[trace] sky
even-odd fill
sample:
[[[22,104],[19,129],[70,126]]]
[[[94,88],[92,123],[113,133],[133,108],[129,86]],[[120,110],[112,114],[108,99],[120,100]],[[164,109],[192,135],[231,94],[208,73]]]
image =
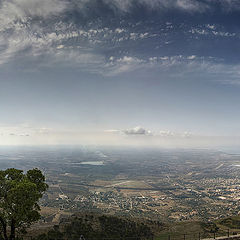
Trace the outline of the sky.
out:
[[[238,145],[240,138],[240,26],[240,0],[40,0],[0,0],[0,145],[74,144],[143,145],[166,147],[207,147],[227,145]]]

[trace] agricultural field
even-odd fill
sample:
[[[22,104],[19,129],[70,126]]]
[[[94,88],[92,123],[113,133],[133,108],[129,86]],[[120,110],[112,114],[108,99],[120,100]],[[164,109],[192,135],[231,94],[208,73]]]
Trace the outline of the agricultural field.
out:
[[[13,150],[1,149],[0,156],[0,167],[4,169],[10,167],[20,168],[25,171],[31,168],[40,168],[45,174],[49,188],[41,201],[43,221],[50,222],[57,222],[66,215],[81,211],[89,211],[99,213],[112,214],[120,216],[141,217],[161,220],[165,222],[203,221],[213,221],[239,214],[240,208],[238,202],[240,198],[240,182],[239,178],[240,172],[240,155],[230,154],[218,151],[204,150],[180,150],[152,149],[118,148],[105,148],[84,147],[56,149],[52,148],[20,148]]]

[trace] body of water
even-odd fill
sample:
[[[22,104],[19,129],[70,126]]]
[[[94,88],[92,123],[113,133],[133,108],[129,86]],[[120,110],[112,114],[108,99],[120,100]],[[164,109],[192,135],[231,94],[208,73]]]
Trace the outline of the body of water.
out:
[[[89,161],[87,162],[82,162],[79,164],[84,165],[91,165],[100,166],[104,165],[104,162],[102,161]]]

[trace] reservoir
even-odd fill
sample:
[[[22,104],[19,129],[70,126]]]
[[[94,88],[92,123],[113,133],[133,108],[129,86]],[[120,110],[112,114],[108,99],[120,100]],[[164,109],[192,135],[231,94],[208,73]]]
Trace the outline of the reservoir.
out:
[[[84,165],[91,165],[100,166],[104,165],[104,162],[102,161],[89,161],[87,162],[82,162],[79,164]]]

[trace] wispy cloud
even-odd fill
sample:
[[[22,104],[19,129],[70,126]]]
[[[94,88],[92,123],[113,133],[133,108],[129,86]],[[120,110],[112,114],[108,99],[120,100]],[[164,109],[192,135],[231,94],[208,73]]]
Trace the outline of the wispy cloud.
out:
[[[167,71],[171,76],[171,70],[174,70],[173,74],[179,74],[183,75],[196,72],[203,72],[211,74],[226,73],[230,74],[233,76],[238,74],[238,65],[227,65],[223,64],[221,59],[217,59],[212,57],[207,57],[192,55],[187,56],[179,55],[174,56],[163,56],[159,57],[153,56],[146,59],[142,59],[135,57],[127,56],[121,57],[123,58],[118,58],[111,56],[105,66],[109,75],[117,75],[122,73],[129,72],[141,69],[154,69],[160,71]]]
[[[103,2],[114,10],[116,11],[117,10],[123,12],[129,12],[133,10],[136,4],[145,6],[153,10],[177,9],[180,10],[187,11],[191,13],[194,12],[202,12],[209,11],[213,10],[216,5],[220,6],[220,8],[224,11],[235,11],[240,9],[240,4],[238,0],[208,0],[204,1],[200,0],[138,0],[137,2],[134,0],[103,0]],[[78,2],[78,7],[82,9],[88,4],[94,2],[91,0],[83,0]]]
[[[134,9],[134,7],[137,3],[146,7],[148,7],[151,9],[160,9],[173,8],[180,9],[188,11],[195,11],[200,12],[204,10],[209,7],[207,3],[202,2],[195,0],[140,0],[137,2],[133,0],[121,0],[123,1],[115,0],[104,0],[104,3],[116,10],[119,10],[123,12],[128,12]],[[89,2],[90,0],[87,1],[85,0],[85,4]],[[81,7],[83,7],[83,3],[81,1]]]
[[[201,56],[194,51],[186,54],[177,54],[180,50],[184,53],[184,47],[181,42],[181,38],[195,46],[200,37],[203,45],[214,41],[239,40],[239,33],[230,31],[222,26],[214,23],[202,24],[179,24],[168,22],[162,22],[156,25],[146,25],[142,22],[124,22],[124,18],[119,24],[104,24],[104,11],[99,13],[102,17],[95,21],[87,9],[94,8],[96,1],[90,0],[71,1],[61,0],[44,1],[24,0],[2,0],[0,7],[0,69],[5,64],[11,63],[20,64],[24,70],[28,67],[26,63],[31,63],[30,70],[59,66],[71,67],[80,71],[86,71],[107,76],[113,76],[142,69],[153,69],[157,71],[171,71],[174,67],[177,73],[183,74],[203,70],[207,73],[214,74],[223,72],[229,74],[228,82],[238,82],[239,72],[238,62],[230,64],[211,56],[206,50],[205,55]],[[239,1],[229,0],[214,1],[178,0],[139,0],[138,3],[155,10],[170,9],[181,10],[189,12],[200,12],[207,11],[217,4],[222,8],[237,10],[240,5]],[[137,2],[133,0],[125,0],[121,1],[115,0],[104,0],[100,3],[115,11],[128,12],[132,11]],[[72,10],[80,11],[78,20],[71,18]],[[85,17],[90,19],[85,25],[81,20]],[[181,36],[180,40],[175,38],[176,35]],[[172,49],[178,49],[175,54]],[[226,82],[221,77],[220,82]]]
[[[27,23],[30,18],[41,17],[45,18],[50,17],[51,17],[60,13],[67,8],[67,1],[61,0],[50,0],[52,1],[44,0],[40,1],[30,0],[2,0],[1,2],[0,13],[0,25],[1,27],[7,29],[5,28],[11,27],[14,21],[20,21],[23,23]]]
[[[22,124],[11,125],[5,124],[1,124],[0,127],[0,132],[2,136],[10,136],[25,137],[43,135],[49,134],[53,132],[53,129],[46,127],[36,127],[26,123],[22,123]]]

